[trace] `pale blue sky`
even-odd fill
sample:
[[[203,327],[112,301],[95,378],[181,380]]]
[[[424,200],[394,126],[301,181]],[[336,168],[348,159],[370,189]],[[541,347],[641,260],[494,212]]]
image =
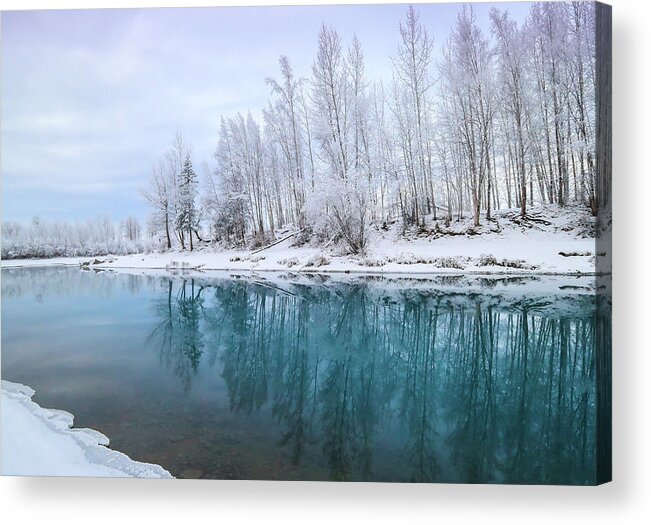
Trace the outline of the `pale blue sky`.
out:
[[[132,213],[144,219],[147,210],[138,191],[148,180],[153,162],[164,152],[178,128],[194,147],[195,166],[212,163],[220,116],[253,110],[257,115],[270,95],[264,77],[277,76],[277,58],[287,53],[298,76],[308,76],[316,48],[316,37],[322,22],[334,26],[347,42],[354,32],[363,45],[369,77],[390,79],[391,56],[396,54],[398,27],[407,5],[395,5],[88,10],[2,12],[1,155],[3,220],[29,220],[35,215],[49,219],[83,219],[106,213],[116,220]],[[446,38],[462,4],[416,5],[423,21],[439,49]],[[517,19],[525,18],[529,3],[473,4],[480,24],[487,30],[490,7],[508,8]]]

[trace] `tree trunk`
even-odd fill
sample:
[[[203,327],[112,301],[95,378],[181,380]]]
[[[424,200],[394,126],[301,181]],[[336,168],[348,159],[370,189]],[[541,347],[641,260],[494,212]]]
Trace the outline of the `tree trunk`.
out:
[[[166,233],[167,249],[171,249],[171,239],[169,225],[169,218],[167,214],[166,213],[165,220],[165,229]]]

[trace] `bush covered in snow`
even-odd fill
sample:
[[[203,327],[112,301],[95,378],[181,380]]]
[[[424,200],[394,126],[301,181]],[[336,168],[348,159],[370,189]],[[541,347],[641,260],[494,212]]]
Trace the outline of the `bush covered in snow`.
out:
[[[320,254],[316,254],[309,258],[307,262],[305,263],[305,267],[319,267],[331,264],[330,263],[330,260],[326,257]]]
[[[383,258],[365,257],[360,260],[360,265],[368,267],[381,267],[385,265],[387,261]]]
[[[299,264],[299,259],[296,257],[291,257],[286,259],[282,259],[278,261],[278,264],[283,265],[284,265],[290,268]]]
[[[476,265],[481,267],[492,266],[499,266],[507,268],[511,268],[529,270],[537,269],[537,266],[529,264],[524,260],[518,259],[511,259],[503,258],[499,260],[491,254],[487,255],[481,255]]]
[[[430,265],[436,268],[445,268],[462,270],[465,269],[468,258],[459,256],[451,257],[434,257],[416,256],[411,253],[405,253],[388,259],[388,262],[393,262],[397,264],[403,264],[407,265],[418,264],[423,264]]]
[[[306,205],[306,217],[315,232],[325,238],[334,238],[342,240],[350,251],[355,254],[364,253],[367,245],[367,233],[368,219],[367,214],[368,186],[367,182],[361,174],[352,170],[344,177],[337,175],[322,176],[315,189],[308,194]]]

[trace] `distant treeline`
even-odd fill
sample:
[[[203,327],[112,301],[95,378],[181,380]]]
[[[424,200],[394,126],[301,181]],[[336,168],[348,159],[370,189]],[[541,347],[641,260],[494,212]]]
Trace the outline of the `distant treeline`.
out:
[[[115,225],[107,216],[81,222],[53,221],[44,221],[35,217],[28,225],[11,221],[2,223],[2,232],[1,255],[2,259],[92,256],[113,254],[122,255],[148,251],[154,242],[153,233],[144,235],[139,221],[134,217],[129,217]]]

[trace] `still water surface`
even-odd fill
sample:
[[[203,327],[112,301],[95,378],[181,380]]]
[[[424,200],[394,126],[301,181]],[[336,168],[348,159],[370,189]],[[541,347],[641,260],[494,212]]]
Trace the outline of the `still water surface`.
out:
[[[38,404],[73,412],[76,426],[96,428],[110,437],[112,446],[135,459],[160,464],[176,476],[230,479],[336,480],[583,484],[595,483],[595,296],[527,294],[527,283],[517,279],[518,294],[498,294],[488,279],[485,292],[430,284],[358,279],[346,283],[317,278],[301,283],[278,279],[162,277],[86,272],[73,268],[3,269],[2,274],[2,377],[34,387]]]

